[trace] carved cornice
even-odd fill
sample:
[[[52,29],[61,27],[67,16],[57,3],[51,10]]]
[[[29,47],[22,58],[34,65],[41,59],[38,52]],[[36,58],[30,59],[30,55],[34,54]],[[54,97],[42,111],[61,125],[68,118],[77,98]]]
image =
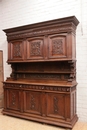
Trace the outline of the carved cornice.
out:
[[[18,34],[11,34],[13,35],[9,34],[11,35],[7,34],[7,40],[10,41],[11,40],[22,39],[30,37],[32,37],[40,35],[45,35],[49,34],[58,33],[66,31],[67,32],[72,32],[70,31],[76,32],[71,28],[73,27],[67,27],[63,28],[57,28],[45,30],[40,30],[29,32],[22,33]]]
[[[39,35],[45,35],[55,33],[68,32],[66,33],[74,32],[75,34],[76,26],[77,26],[79,22],[76,18],[75,16],[71,16],[71,17],[62,18],[60,19],[52,20],[44,22],[33,24],[19,27],[8,29],[2,30],[6,33],[8,41],[21,38],[23,39],[24,38],[31,37]]]

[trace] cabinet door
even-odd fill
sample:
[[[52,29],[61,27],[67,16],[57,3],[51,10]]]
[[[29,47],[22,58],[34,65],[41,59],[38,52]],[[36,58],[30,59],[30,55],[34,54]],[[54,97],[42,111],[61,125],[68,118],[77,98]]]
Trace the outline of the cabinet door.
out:
[[[7,89],[7,108],[9,109],[18,110],[19,112],[21,104],[20,98],[20,94],[19,90],[9,89]]]
[[[65,117],[65,98],[64,94],[59,94],[51,93],[47,93],[47,116],[50,117],[59,118],[64,119]]]
[[[41,106],[42,108],[41,101],[41,93],[39,92],[25,91],[24,92],[24,110],[25,112],[34,114],[41,115]]]
[[[28,60],[33,60],[38,59],[36,60],[43,59],[44,59],[44,52],[45,54],[44,45],[44,37],[37,37],[35,38],[36,37],[27,39],[27,60],[30,59]]]
[[[9,60],[16,61],[17,60],[18,61],[19,60],[20,61],[24,59],[25,54],[24,53],[25,49],[24,42],[21,40],[17,40],[19,41],[13,41],[8,43],[8,62]]]
[[[49,35],[48,40],[49,49],[48,52],[48,57],[51,59],[65,58],[67,58],[67,46],[68,48],[67,44],[68,46],[67,41],[67,34],[59,34],[61,35],[56,34],[54,35]]]

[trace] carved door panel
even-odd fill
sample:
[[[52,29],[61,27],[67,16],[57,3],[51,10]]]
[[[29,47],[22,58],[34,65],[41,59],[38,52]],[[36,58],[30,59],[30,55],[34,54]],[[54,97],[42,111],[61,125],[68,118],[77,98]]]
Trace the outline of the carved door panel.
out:
[[[16,41],[13,41],[8,44],[8,60],[23,60],[25,56],[25,52],[24,54],[25,48],[24,41],[20,40]]]
[[[21,94],[19,90],[13,90],[15,89],[10,90],[12,89],[7,89],[7,108],[9,109],[18,110],[19,112],[21,104],[20,98],[21,100],[20,94]]]
[[[59,118],[64,119],[65,117],[65,98],[64,94],[57,94],[53,93],[55,94],[52,93],[48,93],[47,96],[47,116],[50,117]]]
[[[37,60],[41,59],[44,59],[44,52],[45,54],[44,49],[44,37],[38,37],[34,38],[31,38],[27,39],[27,61],[28,59],[30,60],[39,59]]]
[[[41,105],[42,107],[41,102],[41,93],[39,92],[25,91],[24,92],[24,111],[30,113],[34,114],[41,115]]]
[[[48,38],[49,49],[48,52],[48,57],[51,58],[57,59],[60,58],[66,58],[67,56],[67,34],[58,35],[56,34],[54,35],[50,35]]]

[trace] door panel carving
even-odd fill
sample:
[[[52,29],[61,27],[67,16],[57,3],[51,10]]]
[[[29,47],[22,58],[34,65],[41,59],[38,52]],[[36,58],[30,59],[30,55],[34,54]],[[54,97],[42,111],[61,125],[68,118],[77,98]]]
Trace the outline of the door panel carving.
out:
[[[20,110],[20,91],[18,90],[9,90],[8,88],[7,93],[7,108],[10,109],[16,110]]]
[[[41,105],[42,107],[41,102],[41,94],[39,92],[35,92],[25,91],[24,94],[24,101],[25,99],[24,110],[25,112],[39,114],[40,116],[41,112]]]
[[[67,56],[67,39],[66,35],[51,35],[53,36],[50,35],[48,39],[49,41],[49,58],[63,58],[61,57],[66,58]]]
[[[33,38],[35,39],[28,39],[27,44],[27,59],[43,59],[44,57],[44,39],[42,38],[35,38],[37,39]]]
[[[10,56],[12,57],[8,56],[12,59],[10,60],[23,60],[24,58],[24,53],[23,55],[24,51],[24,45],[23,41],[14,41],[9,43],[10,45],[8,46],[12,46],[8,49],[12,48],[10,49],[12,50],[8,50],[11,52],[7,54],[12,55]],[[10,53],[11,53],[12,54],[10,54]]]
[[[62,94],[56,94],[50,93],[48,94],[47,95],[47,105],[48,103],[47,110],[47,116],[51,117],[62,118],[64,119],[65,117],[65,96]]]

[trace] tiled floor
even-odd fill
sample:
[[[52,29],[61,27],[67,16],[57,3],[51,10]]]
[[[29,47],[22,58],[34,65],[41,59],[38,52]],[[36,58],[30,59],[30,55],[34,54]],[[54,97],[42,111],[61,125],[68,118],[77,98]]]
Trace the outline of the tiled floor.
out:
[[[0,130],[67,130],[62,128],[61,128],[48,125],[43,125],[43,124],[30,121],[22,119],[12,117],[0,114]],[[87,123],[77,122],[73,129],[71,130],[87,130]]]

